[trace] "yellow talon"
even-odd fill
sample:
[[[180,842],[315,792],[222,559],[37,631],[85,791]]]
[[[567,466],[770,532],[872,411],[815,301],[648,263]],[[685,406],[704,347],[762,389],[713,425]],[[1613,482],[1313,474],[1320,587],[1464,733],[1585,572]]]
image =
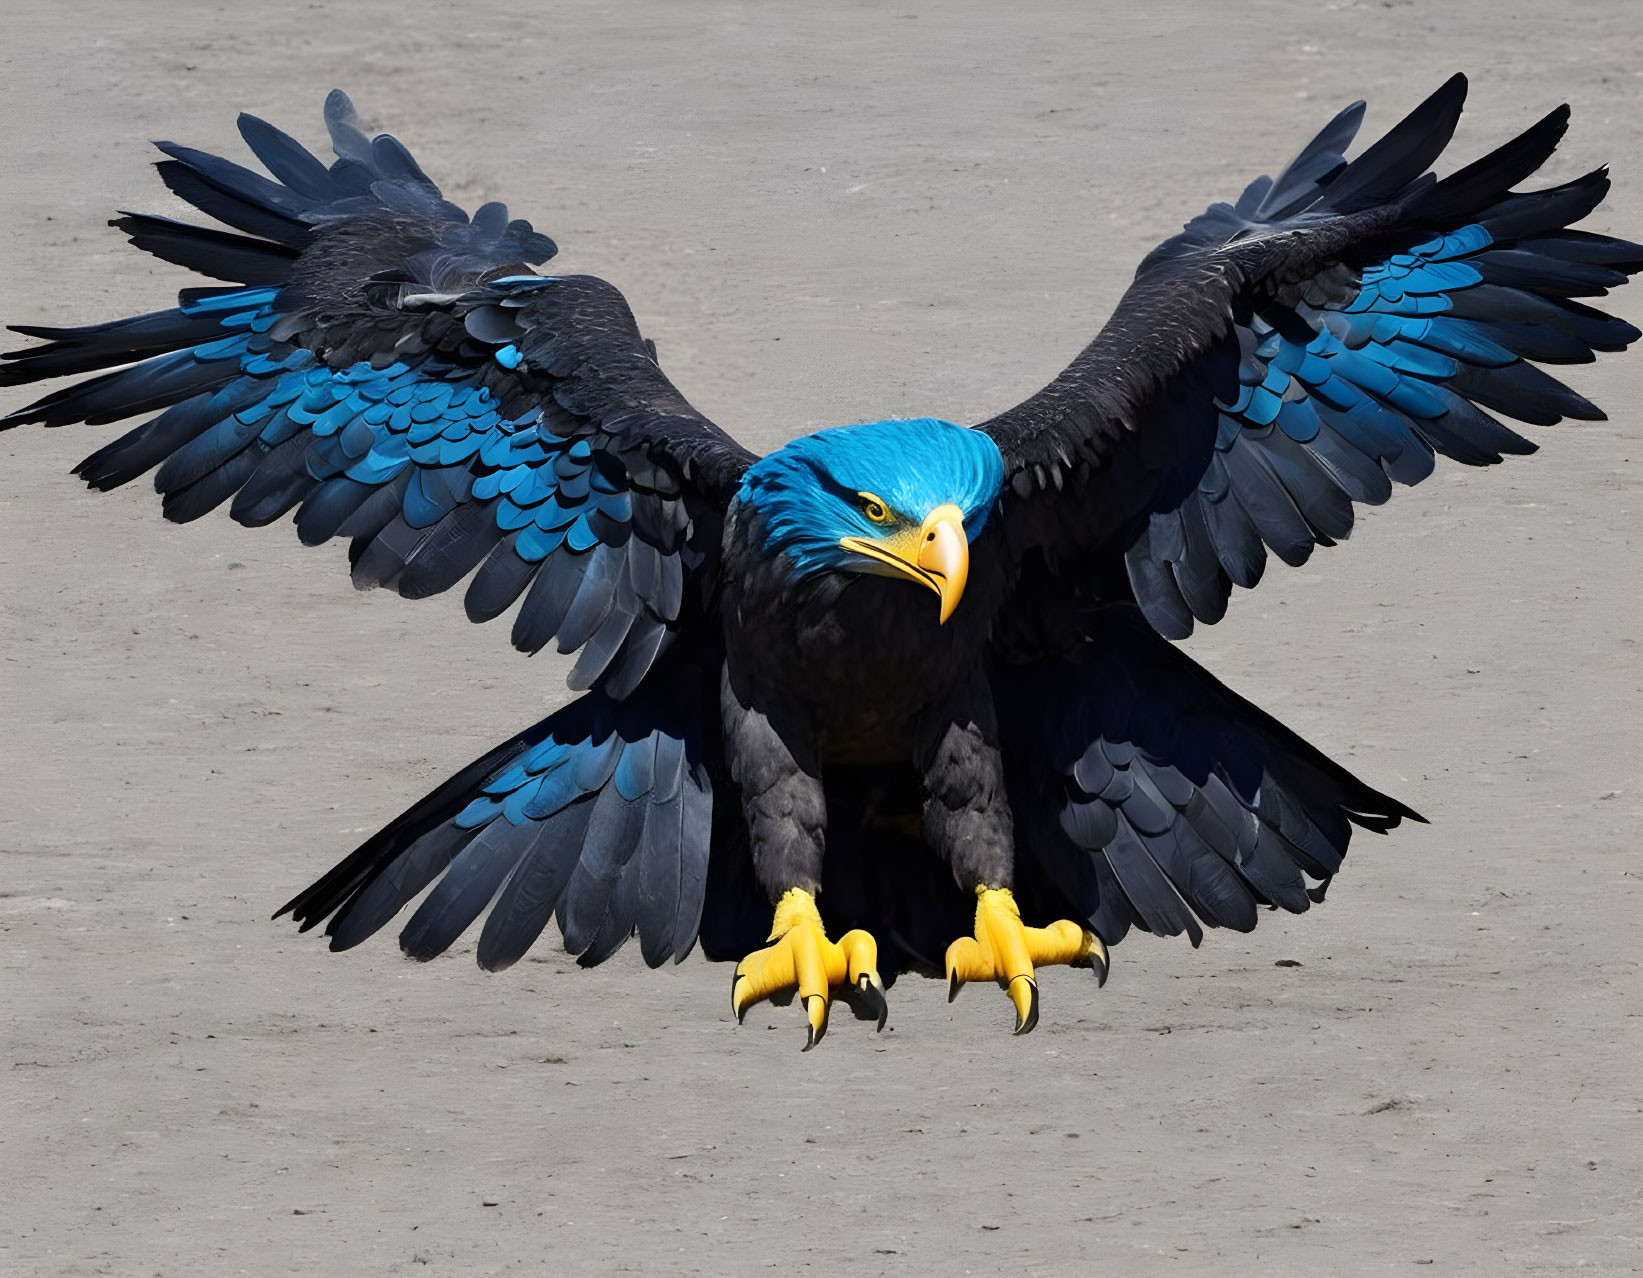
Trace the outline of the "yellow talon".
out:
[[[1034,966],[1061,964],[1087,965],[1095,968],[1100,984],[1105,982],[1108,965],[1107,947],[1093,932],[1071,921],[1059,920],[1042,929],[1023,926],[1019,909],[1010,889],[977,888],[975,936],[956,939],[947,949],[946,962],[950,1002],[966,981],[990,979],[1004,987],[1017,1011],[1015,1034],[1029,1033],[1038,1021],[1038,996]]]
[[[883,984],[877,972],[876,940],[864,930],[851,930],[836,943],[828,941],[813,896],[797,888],[788,890],[777,904],[769,939],[774,943],[745,957],[736,967],[732,995],[733,1010],[739,1023],[752,1003],[794,990],[802,1000],[808,1025],[807,1052],[826,1034],[831,988],[848,983],[882,1030],[888,1015]]]

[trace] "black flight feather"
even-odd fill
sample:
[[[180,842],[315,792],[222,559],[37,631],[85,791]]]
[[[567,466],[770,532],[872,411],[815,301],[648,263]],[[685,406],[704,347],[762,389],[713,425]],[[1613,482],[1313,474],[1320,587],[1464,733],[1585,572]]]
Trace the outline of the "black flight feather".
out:
[[[134,245],[162,259],[214,278],[249,285],[283,284],[290,278],[292,264],[298,252],[282,244],[193,226],[159,216],[124,212],[109,223],[124,231]]]
[[[492,902],[509,875],[531,852],[537,842],[550,836],[545,823],[519,828],[503,820],[486,826],[457,853],[446,872],[411,917],[398,938],[402,951],[414,960],[427,961],[446,951]]]
[[[490,972],[505,969],[523,957],[548,924],[575,869],[595,799],[581,798],[542,823],[542,831],[531,841],[529,851],[508,880],[481,931],[477,955],[479,965]]]

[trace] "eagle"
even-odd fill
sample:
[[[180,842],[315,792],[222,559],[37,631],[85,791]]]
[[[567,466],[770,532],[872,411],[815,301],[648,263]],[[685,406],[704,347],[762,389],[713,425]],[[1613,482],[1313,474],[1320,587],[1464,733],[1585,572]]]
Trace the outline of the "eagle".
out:
[[[972,427],[928,416],[825,428],[758,458],[694,408],[666,376],[621,293],[598,277],[541,273],[557,246],[499,203],[455,207],[392,135],[368,135],[342,91],[325,99],[331,163],[264,121],[242,114],[238,130],[266,173],[168,141],[157,169],[170,191],[229,230],[129,212],[113,220],[137,247],[216,282],[183,290],[174,308],[83,327],[14,326],[37,343],[3,356],[0,386],[96,372],[0,419],[0,428],[147,419],[75,467],[90,488],[110,491],[152,470],[166,518],[188,523],[224,504],[241,525],[293,520],[304,545],[347,540],[353,584],[420,600],[458,586],[475,623],[510,614],[514,647],[574,654],[570,702],[464,766],[280,908],[306,931],[322,923],[334,951],[358,946],[414,903],[399,943],[414,960],[439,956],[480,919],[477,962],[490,971],[516,963],[554,920],[567,950],[592,967],[634,937],[651,967],[691,952],[734,962],[732,1009],[799,998],[809,1051],[837,1001],[883,1029],[889,984],[903,971],[1002,987],[1021,1035],[1038,1023],[1038,967],[1077,964],[1105,983],[1112,949],[1132,928],[1200,943],[1205,928],[1253,929],[1262,906],[1298,913],[1321,901],[1357,827],[1382,834],[1419,814],[1358,778],[1201,668],[1171,642],[1223,617],[1234,589],[1256,587],[1271,555],[1292,566],[1349,535],[1355,511],[1431,474],[1437,455],[1479,466],[1536,448],[1500,417],[1540,426],[1603,414],[1540,368],[1624,349],[1640,330],[1586,303],[1643,267],[1639,244],[1572,229],[1608,192],[1605,168],[1550,188],[1517,192],[1564,136],[1568,106],[1441,180],[1431,172],[1459,121],[1468,83],[1458,74],[1350,161],[1365,104],[1347,106],[1280,173],[1201,213],[1145,257],[1108,323],[1054,380],[1012,409]]]

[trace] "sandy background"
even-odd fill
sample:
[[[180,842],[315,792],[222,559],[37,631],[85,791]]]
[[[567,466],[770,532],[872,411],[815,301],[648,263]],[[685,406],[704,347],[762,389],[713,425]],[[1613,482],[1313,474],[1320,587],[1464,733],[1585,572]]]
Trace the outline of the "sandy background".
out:
[[[1536,430],[1542,455],[1482,473],[1447,465],[1301,571],[1278,569],[1190,648],[1217,673],[1434,822],[1357,843],[1325,909],[1205,943],[1129,939],[1103,992],[1080,973],[1046,972],[1039,1032],[1012,1041],[1006,1000],[980,988],[949,1008],[937,983],[899,984],[883,1036],[842,1019],[821,1050],[801,1058],[798,1013],[760,1008],[737,1030],[727,1010],[730,969],[700,961],[650,974],[633,949],[585,974],[548,942],[505,976],[479,973],[470,950],[414,967],[386,936],[343,958],[267,914],[451,769],[563,699],[560,658],[520,659],[498,627],[470,628],[452,597],[415,605],[349,588],[339,547],[302,552],[290,531],[165,525],[143,485],[97,498],[65,473],[116,427],[1,436],[0,1054],[0,1272],[11,1274],[445,1273],[1620,1274],[1642,1266],[1639,930],[1639,543],[1643,355],[1572,372],[1614,422]],[[1631,4],[1060,6],[448,5],[8,4],[0,25],[0,176],[6,321],[83,322],[165,306],[182,275],[131,250],[102,222],[117,207],[172,211],[144,142],[167,137],[240,157],[233,113],[252,109],[317,145],[324,91],[346,86],[369,123],[396,131],[459,202],[501,197],[561,241],[560,265],[622,286],[681,389],[740,438],[763,448],[819,426],[928,411],[974,422],[1038,388],[1096,330],[1140,256],[1186,217],[1281,163],[1340,104],[1369,97],[1371,138],[1457,67],[1475,80],[1454,153],[1469,159],[1567,99],[1576,123],[1551,179],[1611,161],[1619,185],[1588,226],[1643,236],[1643,23]],[[1643,320],[1643,288],[1618,307]]]

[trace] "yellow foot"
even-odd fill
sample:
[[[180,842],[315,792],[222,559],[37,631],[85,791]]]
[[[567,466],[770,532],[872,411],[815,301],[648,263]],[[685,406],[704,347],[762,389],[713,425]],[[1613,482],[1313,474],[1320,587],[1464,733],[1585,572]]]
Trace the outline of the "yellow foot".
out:
[[[809,1032],[803,1051],[809,1051],[826,1033],[831,987],[843,985],[858,1017],[877,1020],[877,1030],[883,1030],[888,1013],[883,984],[876,970],[877,947],[874,938],[864,930],[851,930],[834,943],[827,939],[813,896],[799,889],[789,889],[777,904],[770,937],[772,944],[747,956],[738,964],[733,981],[732,1005],[739,1024],[748,1007],[759,1000],[797,992],[804,1004]]]
[[[1038,1022],[1038,998],[1034,965],[1072,964],[1094,967],[1100,985],[1105,983],[1109,959],[1104,943],[1094,933],[1076,923],[1064,919],[1041,929],[1024,927],[1011,890],[978,888],[975,936],[957,939],[947,950],[946,961],[950,1002],[965,981],[992,979],[1007,991],[1017,1011],[1015,1034],[1029,1033]]]

